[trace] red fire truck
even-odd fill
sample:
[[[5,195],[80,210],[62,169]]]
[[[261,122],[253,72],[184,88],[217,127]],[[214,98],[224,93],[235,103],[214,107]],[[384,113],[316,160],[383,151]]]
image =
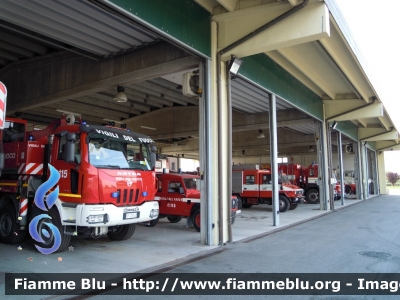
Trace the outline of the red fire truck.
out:
[[[241,198],[243,208],[249,208],[253,205],[262,204],[267,204],[272,205],[272,193],[271,174],[270,170],[260,170],[258,165],[233,165],[232,180],[232,186],[233,194]],[[286,176],[279,175],[279,183],[280,187],[279,194],[279,212],[285,212],[290,209],[295,209],[299,203],[301,203],[304,197],[302,189],[290,183]]]
[[[318,168],[318,164],[312,164],[306,168],[299,164],[293,163],[287,164],[283,163],[278,165],[279,172],[286,174],[292,183],[304,189],[305,197],[306,201],[311,204],[315,204],[319,203]],[[341,197],[341,191],[340,184],[337,183],[335,174],[333,172],[331,181],[334,186],[334,200],[339,200]]]
[[[41,130],[27,131],[27,122],[20,119],[7,118],[3,132],[4,166],[0,179],[0,242],[11,244],[20,243],[27,233],[27,229],[31,230],[30,221],[41,214],[47,214],[51,218],[41,219],[36,228],[44,243],[38,243],[41,248],[50,248],[54,239],[49,228],[49,223],[53,224],[61,234],[61,244],[56,252],[61,252],[68,247],[71,237],[78,234],[88,233],[95,237],[105,234],[112,240],[126,240],[133,235],[136,223],[147,221],[158,218],[159,206],[155,200],[156,184],[155,172],[151,162],[150,145],[153,141],[147,136],[131,132],[129,130],[107,126],[97,126],[76,122],[71,114],[51,123],[46,129]],[[60,174],[58,182],[49,188],[44,200],[48,209],[44,211],[33,202],[42,184],[49,181],[52,172]],[[53,204],[49,208],[49,195],[57,189],[58,195]]]
[[[344,175],[343,173],[344,179],[344,184],[345,194],[345,198],[353,199],[357,198],[356,187],[356,183],[355,172],[353,171],[344,171]]]
[[[182,218],[186,218],[187,227],[193,227],[198,231],[200,231],[200,189],[199,191],[200,176],[188,174],[172,173],[164,173],[160,174],[157,174],[158,182],[158,188],[155,199],[159,201],[159,218],[163,218],[165,217],[172,223],[178,223]],[[233,224],[237,214],[241,212],[238,209],[239,204],[236,196],[232,196],[231,224]],[[146,224],[149,226],[153,226],[157,224],[158,218]]]

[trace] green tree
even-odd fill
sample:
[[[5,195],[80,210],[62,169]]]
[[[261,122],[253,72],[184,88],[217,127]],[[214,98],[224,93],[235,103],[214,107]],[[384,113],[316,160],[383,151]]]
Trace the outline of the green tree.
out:
[[[395,172],[387,172],[386,177],[387,177],[387,181],[391,183],[393,187],[395,184],[400,178],[399,174]]]

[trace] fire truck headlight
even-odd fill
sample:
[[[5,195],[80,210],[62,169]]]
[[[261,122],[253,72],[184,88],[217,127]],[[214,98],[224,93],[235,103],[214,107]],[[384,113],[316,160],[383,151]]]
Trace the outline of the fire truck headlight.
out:
[[[89,215],[87,219],[87,221],[89,224],[100,223],[104,223],[105,221],[105,215],[103,214],[101,215]]]
[[[157,218],[159,214],[159,209],[152,209],[150,212],[150,218]]]

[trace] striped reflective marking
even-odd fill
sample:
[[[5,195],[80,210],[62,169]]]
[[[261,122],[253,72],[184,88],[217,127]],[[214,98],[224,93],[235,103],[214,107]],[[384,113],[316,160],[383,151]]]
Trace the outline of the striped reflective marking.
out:
[[[43,166],[43,164],[39,163],[33,163],[25,164],[27,163],[22,163],[18,170],[18,174],[28,174],[33,175],[42,174]]]
[[[19,215],[22,217],[27,215],[28,207],[28,199],[26,198],[21,198],[20,200],[20,204]]]
[[[164,196],[162,197],[157,196],[156,195],[155,200],[164,201],[170,201],[183,202],[187,202],[189,201],[193,203],[200,203],[200,199],[192,198],[188,198],[170,197],[166,197]]]
[[[1,81],[0,83],[0,129],[3,129],[4,127],[5,115],[5,111],[7,95],[7,90],[5,86]]]

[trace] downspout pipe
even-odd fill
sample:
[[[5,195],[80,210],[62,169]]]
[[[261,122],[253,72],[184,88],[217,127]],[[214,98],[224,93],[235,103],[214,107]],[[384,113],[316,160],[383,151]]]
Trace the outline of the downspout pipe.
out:
[[[266,30],[280,22],[298,11],[302,9],[308,4],[309,0],[304,0],[302,3],[294,7],[288,11],[274,19],[238,40],[229,45],[217,52],[217,69],[216,67],[217,75],[218,120],[218,169],[222,172],[222,160],[221,162],[222,152],[221,148],[222,142],[222,119],[221,115],[222,111],[222,93],[221,70],[222,55]],[[219,245],[223,245],[223,215],[222,211],[223,203],[223,194],[222,192],[223,180],[222,176],[219,176],[219,193],[218,198],[219,208]],[[232,167],[230,164],[228,167],[228,183],[230,187],[229,192],[230,194],[232,190],[231,185]],[[231,111],[228,111],[228,123],[230,123],[231,118]],[[230,107],[231,99],[228,99],[228,107]],[[232,153],[227,154],[231,157],[232,156]],[[228,197],[230,202],[232,197]]]

